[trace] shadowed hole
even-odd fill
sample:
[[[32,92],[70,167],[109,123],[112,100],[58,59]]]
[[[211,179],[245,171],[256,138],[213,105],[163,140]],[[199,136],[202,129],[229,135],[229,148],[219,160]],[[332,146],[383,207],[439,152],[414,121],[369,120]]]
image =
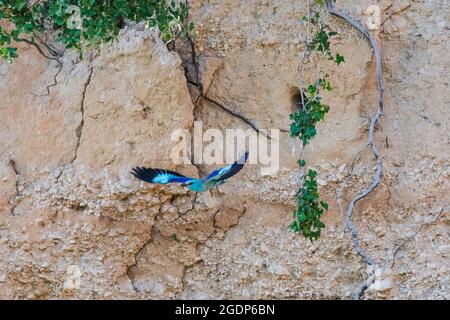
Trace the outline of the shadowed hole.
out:
[[[299,88],[298,87],[294,87],[292,88],[291,89],[290,96],[291,108],[292,112],[295,112],[303,109],[303,107],[302,96]],[[304,93],[303,94],[303,101],[306,101],[306,97]]]

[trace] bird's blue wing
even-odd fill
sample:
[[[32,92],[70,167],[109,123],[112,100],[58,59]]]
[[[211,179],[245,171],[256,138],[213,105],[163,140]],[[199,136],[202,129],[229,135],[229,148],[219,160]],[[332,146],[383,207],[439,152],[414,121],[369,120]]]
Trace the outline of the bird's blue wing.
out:
[[[244,165],[248,158],[248,152],[247,152],[243,155],[242,155],[240,159],[234,163],[220,169],[214,171],[209,174],[205,180],[206,181],[219,181],[223,182],[227,179],[233,176],[239,172],[244,166]]]
[[[140,167],[132,168],[132,175],[141,180],[151,183],[167,184],[168,183],[187,183],[195,179],[186,177],[173,171],[161,169],[156,169]]]
[[[208,177],[204,180],[206,181],[215,176],[218,175],[218,174],[221,169],[218,169],[213,171],[207,176]]]

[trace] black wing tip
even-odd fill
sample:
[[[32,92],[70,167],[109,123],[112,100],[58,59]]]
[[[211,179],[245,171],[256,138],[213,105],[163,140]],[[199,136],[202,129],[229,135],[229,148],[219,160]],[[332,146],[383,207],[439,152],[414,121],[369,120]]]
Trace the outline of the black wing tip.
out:
[[[157,170],[151,168],[139,167],[133,167],[130,173],[135,177],[141,180],[148,182],[152,182],[152,179],[156,176],[157,172]]]
[[[131,174],[136,175],[136,174],[140,174],[148,170],[152,170],[151,169],[147,169],[143,167],[134,167],[133,169],[132,167]]]
[[[161,169],[157,169],[141,167],[133,167],[130,173],[135,177],[141,180],[151,183],[153,183],[153,179],[158,175],[163,173],[170,174],[176,177],[185,178],[187,178],[186,177],[176,172],[169,170]]]

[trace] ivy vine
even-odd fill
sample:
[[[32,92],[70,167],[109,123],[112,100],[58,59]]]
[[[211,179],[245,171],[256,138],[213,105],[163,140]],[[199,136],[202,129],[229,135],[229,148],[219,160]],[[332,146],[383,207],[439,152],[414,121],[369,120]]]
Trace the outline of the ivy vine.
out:
[[[311,54],[315,54],[318,67],[318,76],[315,82],[301,88],[301,101],[299,110],[290,115],[291,122],[290,133],[291,137],[299,139],[302,142],[303,150],[317,134],[316,126],[318,122],[323,121],[330,108],[322,102],[321,90],[332,91],[333,88],[329,80],[328,74],[324,74],[320,69],[320,60],[325,58],[333,61],[338,65],[345,62],[345,58],[338,53],[333,54],[331,50],[331,44],[330,39],[338,34],[333,31],[329,31],[321,19],[320,8],[324,6],[326,2],[319,0],[315,0],[316,10],[303,17],[301,20],[306,27],[307,33],[304,41],[306,49],[304,57],[301,64],[305,63],[306,57],[309,60]],[[294,221],[290,225],[290,229],[294,232],[302,234],[312,242],[320,238],[321,232],[325,225],[320,219],[328,208],[328,203],[320,200],[320,196],[317,185],[317,171],[309,168],[303,177],[302,185],[296,193],[297,208],[293,212]],[[306,161],[300,157],[297,164],[303,169],[306,165]],[[311,28],[313,32],[312,36],[309,36]]]

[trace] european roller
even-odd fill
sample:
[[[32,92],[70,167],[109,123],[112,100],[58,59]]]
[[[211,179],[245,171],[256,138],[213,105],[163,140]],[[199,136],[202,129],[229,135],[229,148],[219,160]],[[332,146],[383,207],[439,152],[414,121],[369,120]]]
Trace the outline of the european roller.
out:
[[[222,168],[213,171],[204,179],[193,178],[187,177],[173,171],[168,170],[139,167],[133,168],[131,173],[137,178],[146,182],[159,184],[180,183],[184,186],[187,186],[189,190],[196,192],[205,192],[222,184],[228,179],[238,173],[243,167],[248,158],[248,152],[246,152],[234,163]]]

